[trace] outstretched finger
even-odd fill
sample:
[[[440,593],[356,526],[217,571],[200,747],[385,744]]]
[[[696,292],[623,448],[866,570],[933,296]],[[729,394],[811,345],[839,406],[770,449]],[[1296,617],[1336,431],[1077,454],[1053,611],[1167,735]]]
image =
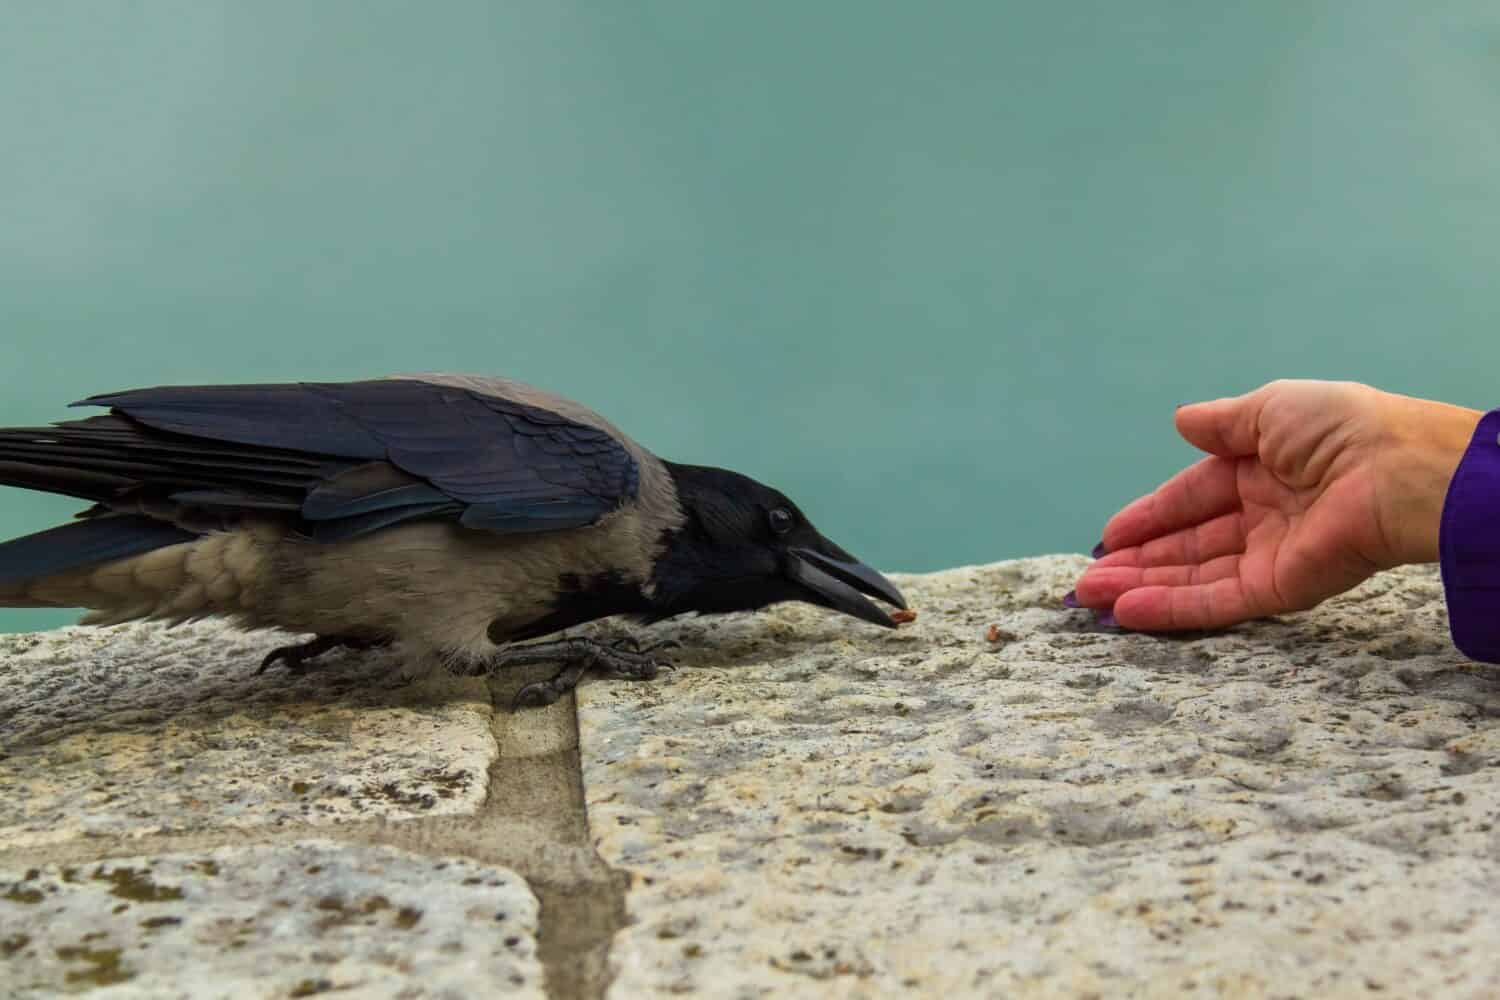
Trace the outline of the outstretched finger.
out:
[[[1090,566],[1089,570],[1115,566],[1149,567],[1154,566],[1197,565],[1222,556],[1242,552],[1246,543],[1245,520],[1242,510],[1236,510],[1199,524],[1149,540],[1140,545],[1109,552]]]
[[[1220,557],[1201,564],[1148,567],[1126,566],[1104,567],[1096,564],[1088,568],[1076,583],[1073,595],[1079,605],[1099,609],[1109,609],[1126,593],[1143,587],[1186,587],[1209,583],[1238,575],[1241,556],[1237,554]]]
[[[1209,456],[1174,476],[1151,493],[1128,504],[1107,522],[1102,537],[1104,548],[1109,552],[1140,546],[1154,539],[1197,526],[1234,510],[1239,504],[1237,485],[1237,462],[1231,459]]]
[[[1133,589],[1121,595],[1112,608],[1115,619],[1122,627],[1148,631],[1171,631],[1221,628],[1262,616],[1268,612],[1256,607],[1245,590],[1242,582],[1237,576],[1193,586],[1147,586]]]

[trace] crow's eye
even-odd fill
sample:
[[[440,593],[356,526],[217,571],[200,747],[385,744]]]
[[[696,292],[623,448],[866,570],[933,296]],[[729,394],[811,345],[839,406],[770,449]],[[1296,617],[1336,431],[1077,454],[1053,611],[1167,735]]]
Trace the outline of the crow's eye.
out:
[[[772,532],[777,535],[783,535],[790,531],[794,525],[795,519],[788,509],[778,507],[768,512],[768,520]]]

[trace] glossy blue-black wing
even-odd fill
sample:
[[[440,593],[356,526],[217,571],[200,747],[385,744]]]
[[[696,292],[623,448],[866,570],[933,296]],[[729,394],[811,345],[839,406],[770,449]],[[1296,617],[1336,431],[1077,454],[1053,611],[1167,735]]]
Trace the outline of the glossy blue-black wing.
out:
[[[471,528],[503,533],[548,531],[590,525],[637,495],[639,470],[629,450],[609,432],[564,417],[548,409],[463,388],[415,380],[384,380],[339,384],[318,383],[155,388],[90,397],[84,404],[106,406],[144,427],[197,442],[218,442],[285,455],[301,455],[332,463],[317,483],[309,483],[299,510],[315,538],[332,539],[361,534],[410,518],[449,517]]]

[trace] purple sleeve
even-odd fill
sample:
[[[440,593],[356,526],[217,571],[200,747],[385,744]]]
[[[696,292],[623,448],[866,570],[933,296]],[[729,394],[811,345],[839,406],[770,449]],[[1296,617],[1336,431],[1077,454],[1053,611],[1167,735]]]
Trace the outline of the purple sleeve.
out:
[[[1483,416],[1447,491],[1440,529],[1440,560],[1451,631],[1456,647],[1471,659],[1488,662],[1500,662],[1500,409]]]

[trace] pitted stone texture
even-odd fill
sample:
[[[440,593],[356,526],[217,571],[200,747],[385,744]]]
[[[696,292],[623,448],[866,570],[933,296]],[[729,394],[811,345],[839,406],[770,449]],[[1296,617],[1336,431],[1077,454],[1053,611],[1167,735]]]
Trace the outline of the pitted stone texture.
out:
[[[1500,995],[1500,830],[1500,671],[1466,662],[1448,643],[1440,585],[1428,568],[1389,573],[1314,612],[1215,634],[1168,638],[1100,631],[1089,613],[1059,606],[1086,560],[1048,557],[897,579],[921,617],[893,634],[794,604],[757,616],[687,622],[661,630],[685,640],[679,670],[650,684],[590,682],[580,690],[581,742],[591,829],[605,861],[632,873],[628,926],[614,941],[612,998],[700,992],[717,996],[1232,996]]]
[[[440,672],[416,681],[403,676],[398,656],[385,651],[328,653],[300,678],[276,668],[255,675],[263,654],[291,637],[200,624],[168,629],[145,625],[0,636],[0,842],[11,848],[92,835],[184,832],[221,827],[474,812],[485,794],[487,770],[496,753],[488,692],[480,680],[458,680]]]
[[[454,858],[433,859],[388,848],[348,846],[313,840],[281,846],[247,847],[0,872],[0,992],[19,997],[90,991],[92,996],[174,998],[298,997],[322,994],[412,998],[545,997],[535,942],[539,906],[523,880],[512,871]]]

